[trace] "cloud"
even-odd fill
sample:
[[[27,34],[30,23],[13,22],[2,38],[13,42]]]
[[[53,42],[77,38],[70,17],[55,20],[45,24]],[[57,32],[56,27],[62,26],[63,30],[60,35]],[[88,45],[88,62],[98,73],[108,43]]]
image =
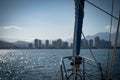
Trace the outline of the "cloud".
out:
[[[23,28],[24,27],[12,26],[1,26],[0,29],[11,30],[22,30]]]
[[[112,32],[116,32],[117,28],[117,27],[112,26],[111,31]],[[108,31],[110,31],[110,25],[108,25],[104,28]],[[120,31],[120,30],[119,29],[119,31]]]

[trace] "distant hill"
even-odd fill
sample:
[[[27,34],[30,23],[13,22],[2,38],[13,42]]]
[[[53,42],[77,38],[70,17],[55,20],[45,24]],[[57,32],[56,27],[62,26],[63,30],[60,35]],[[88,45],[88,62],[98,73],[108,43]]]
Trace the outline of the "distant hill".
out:
[[[86,36],[87,39],[90,40],[88,39],[93,39],[93,41],[95,37],[98,36],[101,38],[99,39],[103,39],[108,41],[109,40],[109,36],[110,34],[107,32],[100,32],[98,33],[94,34],[96,35],[90,35]],[[112,45],[114,44],[115,37],[116,33],[111,33],[111,37]],[[119,47],[120,45],[120,33],[119,31],[118,42]]]
[[[17,41],[13,43],[15,46],[27,48],[29,43],[30,42],[22,41]]]
[[[17,41],[12,43],[0,40],[0,49],[15,49],[24,48],[28,48],[28,46],[29,42],[23,41]]]
[[[98,36],[102,39],[107,40],[109,40],[109,33],[107,32],[100,32],[93,35],[89,35],[85,37],[88,39],[89,41],[89,39],[93,39],[93,41],[95,37]]]
[[[12,48],[16,48],[18,47],[13,44],[8,42],[2,41],[0,39],[0,49],[8,49]]]

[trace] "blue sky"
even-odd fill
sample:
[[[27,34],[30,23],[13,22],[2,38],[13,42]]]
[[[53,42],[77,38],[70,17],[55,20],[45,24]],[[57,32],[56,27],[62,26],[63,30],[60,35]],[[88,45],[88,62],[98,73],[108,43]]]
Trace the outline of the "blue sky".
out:
[[[48,39],[50,40],[54,40],[60,38],[64,39],[62,40],[67,40],[73,37],[74,25],[74,11],[74,0],[0,0],[0,39],[2,40],[11,41],[9,42],[20,40],[28,41],[32,41],[36,38],[44,40]],[[95,34],[99,32],[104,32],[108,31],[109,26],[110,22],[110,16],[109,16],[102,12],[98,10],[86,2],[85,5],[85,13],[83,25],[83,31],[86,36]],[[111,12],[111,0],[89,0],[102,8],[108,12]],[[114,6],[114,16],[118,17],[118,13],[120,9],[120,0],[113,0],[115,1]],[[113,26],[114,26],[113,30],[115,29],[117,24],[117,20],[113,19]]]

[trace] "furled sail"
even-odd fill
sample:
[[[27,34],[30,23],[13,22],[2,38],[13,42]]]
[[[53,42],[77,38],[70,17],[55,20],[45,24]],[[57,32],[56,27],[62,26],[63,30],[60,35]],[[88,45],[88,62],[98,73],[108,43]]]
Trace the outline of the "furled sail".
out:
[[[82,0],[74,0],[75,2],[75,22],[74,33],[73,46],[73,55],[76,56],[74,55],[79,55],[80,53],[81,37],[82,29],[83,20],[84,14],[84,2],[86,1]]]

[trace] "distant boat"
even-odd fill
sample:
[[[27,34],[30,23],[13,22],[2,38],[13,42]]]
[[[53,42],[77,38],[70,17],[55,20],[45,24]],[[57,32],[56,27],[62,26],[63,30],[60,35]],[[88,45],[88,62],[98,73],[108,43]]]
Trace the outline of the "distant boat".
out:
[[[117,37],[118,37],[120,18],[119,19],[111,14],[105,11],[94,4],[90,2],[87,0],[74,0],[75,4],[75,20],[74,31],[73,48],[73,55],[67,56],[62,58],[61,61],[60,65],[61,77],[60,75],[61,79],[62,80],[112,80],[112,68],[111,70],[112,66],[113,68],[114,58],[116,47]],[[118,20],[118,27],[116,33],[116,38],[114,47],[113,52],[113,56],[111,61],[111,65],[109,69],[109,71],[107,71],[108,75],[107,76],[102,73],[107,72],[103,70],[101,66],[101,63],[98,62],[95,57],[94,54],[93,55],[91,48],[90,51],[93,58],[93,60],[86,57],[81,56],[80,53],[81,37],[82,34],[85,40],[85,37],[82,31],[82,27],[84,14],[84,9],[85,1],[97,8],[105,13],[109,15],[117,20]],[[94,68],[92,69],[96,69],[95,68],[99,71],[95,73],[94,74],[92,73],[88,73],[85,68],[86,65],[88,65]],[[67,63],[70,66],[66,66]],[[69,61],[69,62],[67,61],[68,59]]]

